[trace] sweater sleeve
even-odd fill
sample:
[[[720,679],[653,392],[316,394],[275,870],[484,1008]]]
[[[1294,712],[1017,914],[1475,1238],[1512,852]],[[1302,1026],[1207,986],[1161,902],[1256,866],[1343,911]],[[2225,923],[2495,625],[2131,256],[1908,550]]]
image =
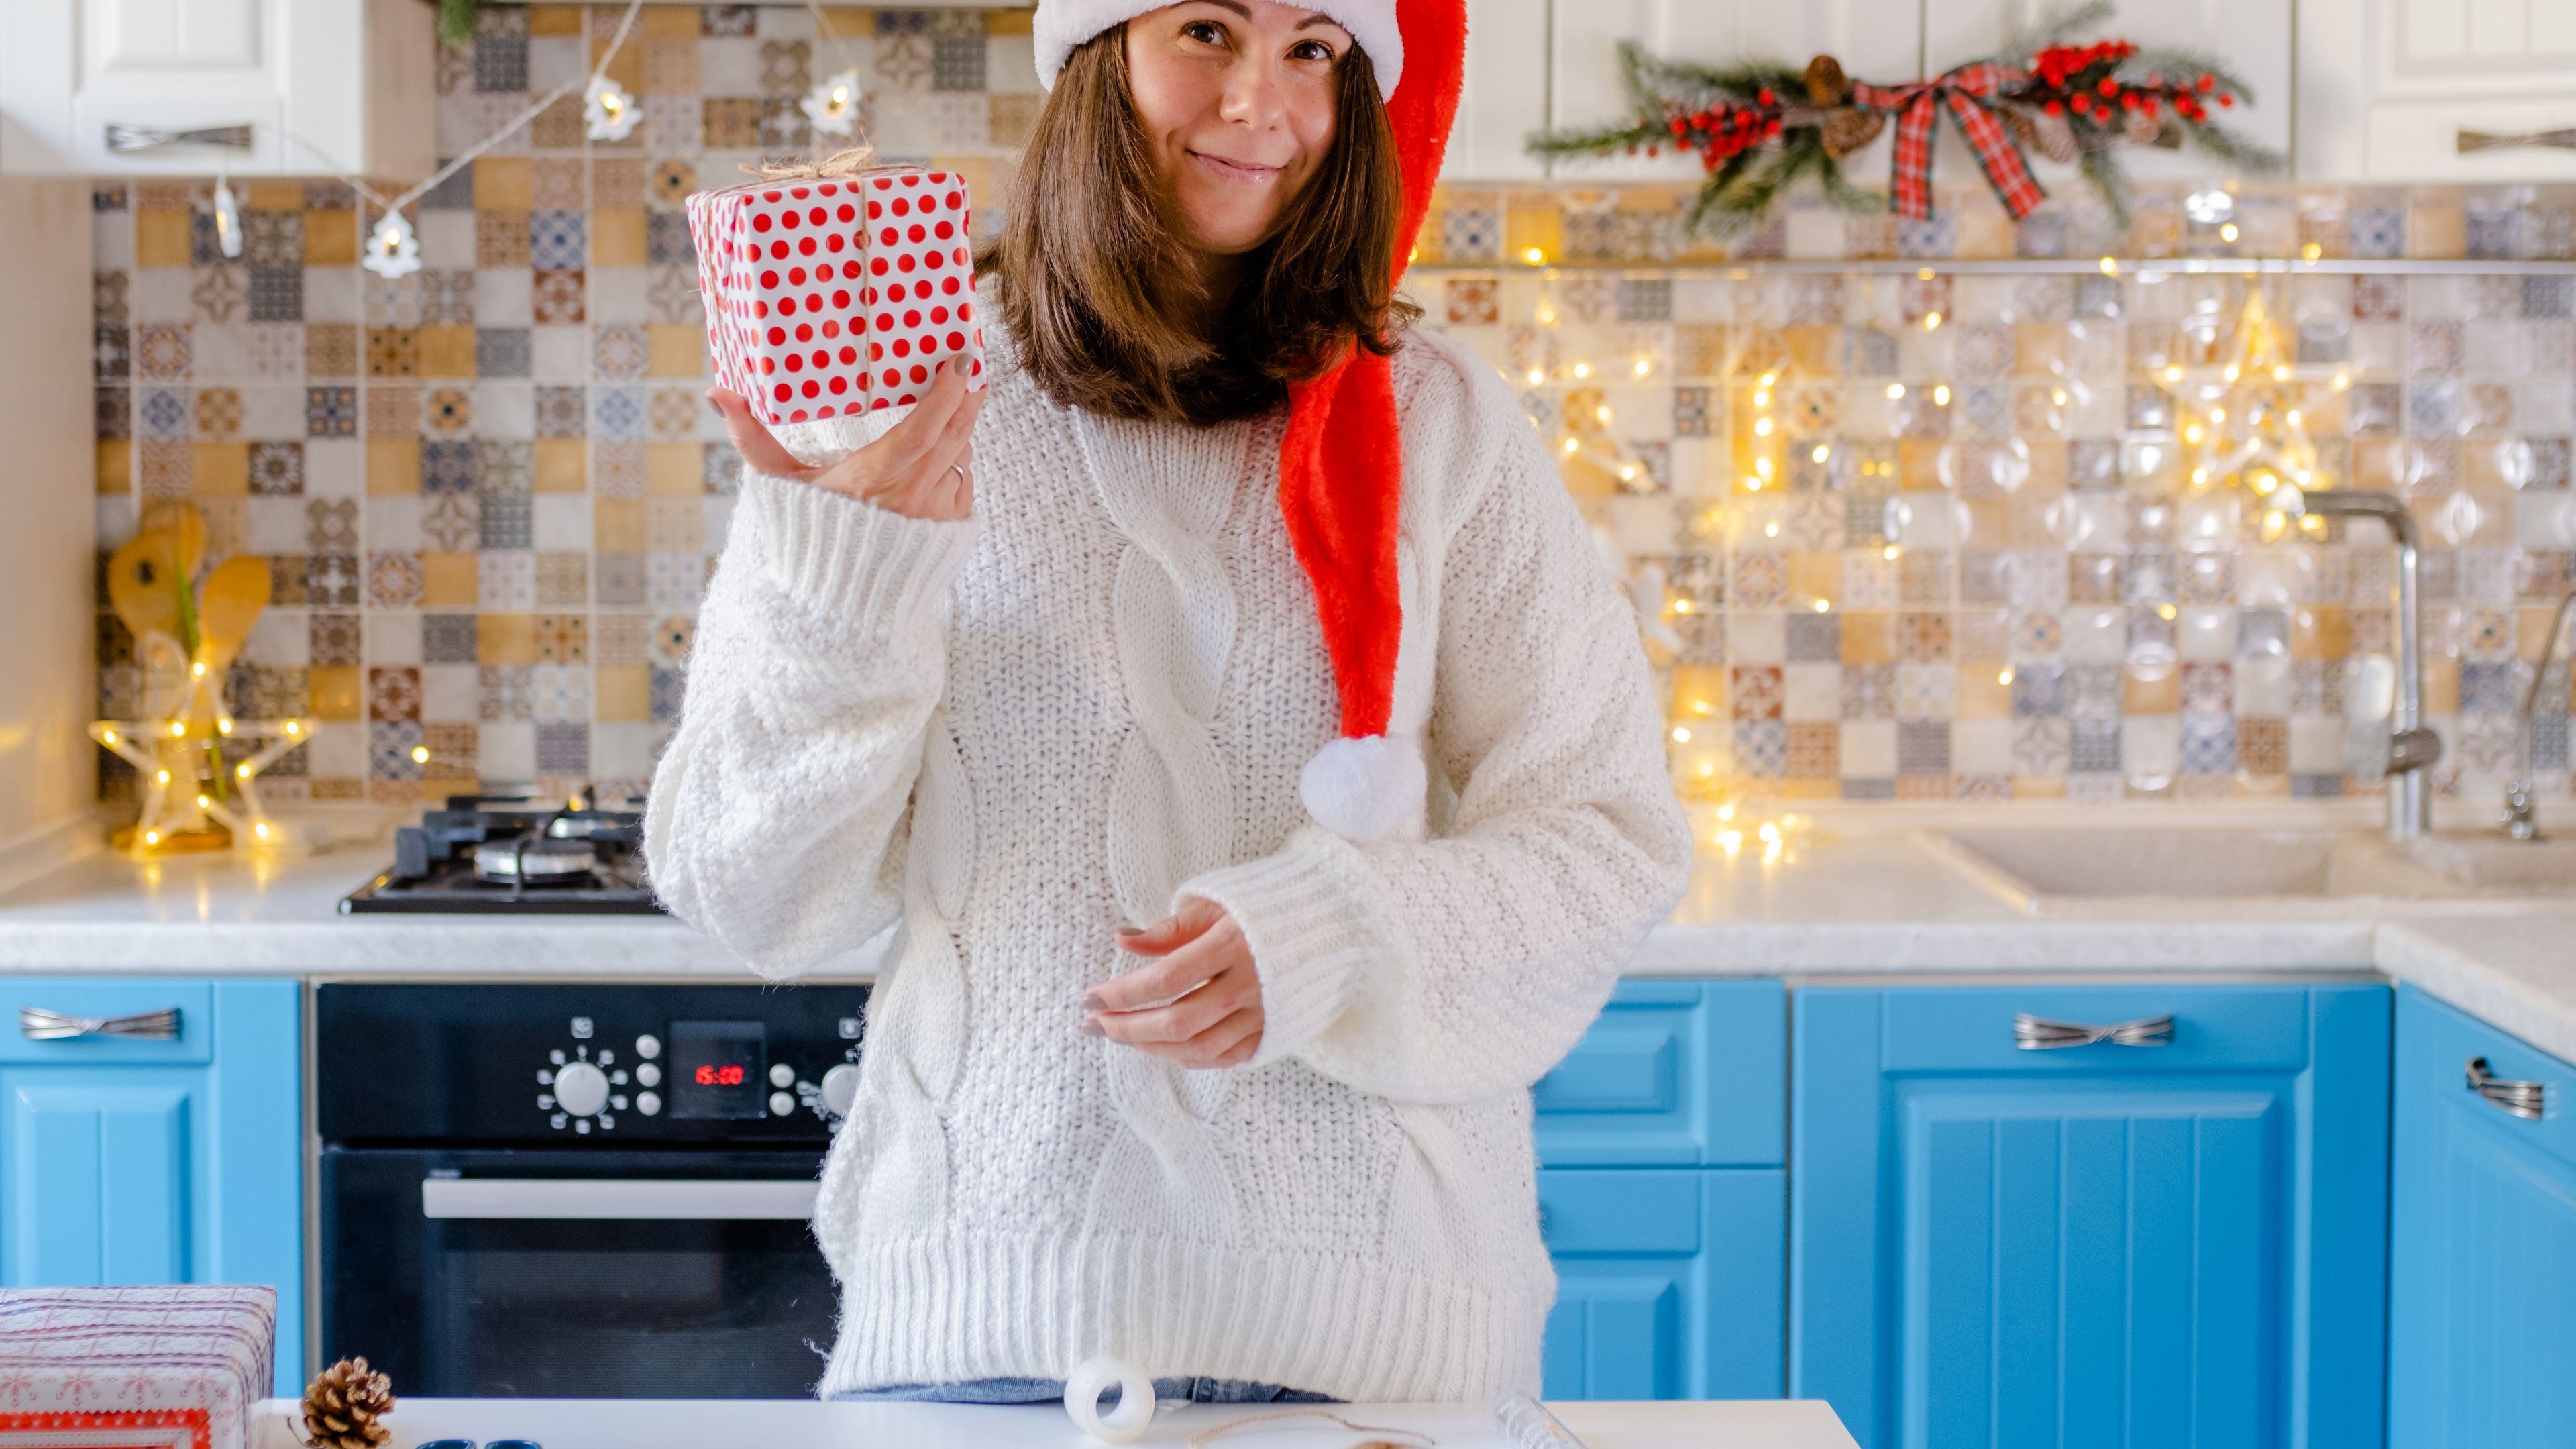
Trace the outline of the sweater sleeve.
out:
[[[772,979],[794,975],[875,935],[899,915],[903,845],[927,725],[945,687],[946,653],[941,605],[975,542],[979,519],[924,520],[746,468],[731,531],[699,616],[680,719],[648,789],[643,839],[651,885],[666,906]]]
[[[1200,873],[1174,890],[1221,904],[1243,929],[1263,988],[1264,1037],[1245,1069],[1290,1056],[1357,1089],[1400,1100],[1453,1103],[1529,1086],[1572,1048],[1607,998],[1621,966],[1686,892],[1692,863],[1691,828],[1668,779],[1658,704],[1631,608],[1600,564],[1586,524],[1519,409],[1498,385],[1486,394],[1511,411],[1489,485],[1444,550],[1428,749],[1459,795],[1447,829],[1429,840],[1353,843],[1308,821],[1273,854]]]

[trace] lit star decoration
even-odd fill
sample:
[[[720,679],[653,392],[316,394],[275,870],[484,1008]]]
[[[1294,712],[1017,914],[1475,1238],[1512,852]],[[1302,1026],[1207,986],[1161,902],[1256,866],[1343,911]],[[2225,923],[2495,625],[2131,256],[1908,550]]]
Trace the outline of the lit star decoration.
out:
[[[137,859],[238,845],[253,848],[284,843],[285,835],[261,803],[254,781],[265,768],[314,735],[315,722],[301,718],[237,720],[223,700],[217,673],[203,656],[189,661],[180,642],[157,630],[137,638],[137,657],[146,663],[148,676],[178,680],[175,702],[149,719],[93,721],[88,736],[133,766],[144,789],[136,824],[115,833],[114,845]],[[146,698],[171,696],[172,688],[146,688]]]
[[[363,250],[361,265],[370,272],[389,279],[398,278],[419,270],[421,266],[419,243],[412,224],[399,210],[388,210],[370,232]]]
[[[862,95],[858,72],[847,68],[820,81],[799,104],[816,132],[845,137],[855,132]]]
[[[584,114],[588,139],[614,142],[625,139],[641,120],[641,112],[635,98],[602,73],[591,77],[584,95]]]

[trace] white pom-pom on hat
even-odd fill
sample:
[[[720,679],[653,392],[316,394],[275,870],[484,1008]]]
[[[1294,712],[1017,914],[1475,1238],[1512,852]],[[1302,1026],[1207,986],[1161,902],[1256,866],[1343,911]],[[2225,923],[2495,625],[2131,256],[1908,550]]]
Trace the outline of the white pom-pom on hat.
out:
[[[1352,841],[1367,841],[1387,835],[1403,823],[1426,801],[1427,777],[1417,738],[1407,734],[1336,737],[1316,752],[1301,770],[1300,795],[1310,814],[1325,828]]]

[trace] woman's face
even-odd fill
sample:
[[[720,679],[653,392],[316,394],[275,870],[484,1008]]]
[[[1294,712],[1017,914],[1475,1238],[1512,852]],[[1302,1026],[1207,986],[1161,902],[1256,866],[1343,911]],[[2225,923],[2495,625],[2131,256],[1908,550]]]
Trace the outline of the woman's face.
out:
[[[1245,252],[1266,240],[1315,171],[1334,140],[1336,104],[1332,66],[1354,42],[1346,30],[1316,12],[1271,0],[1183,0],[1128,21],[1124,37],[1133,101],[1160,175],[1200,246],[1218,255]]]

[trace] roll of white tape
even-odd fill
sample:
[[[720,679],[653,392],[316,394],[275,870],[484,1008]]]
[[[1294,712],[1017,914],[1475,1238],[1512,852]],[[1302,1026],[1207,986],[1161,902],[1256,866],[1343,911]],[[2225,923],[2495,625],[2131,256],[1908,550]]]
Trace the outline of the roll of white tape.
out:
[[[1155,1409],[1155,1392],[1151,1379],[1113,1356],[1097,1355],[1081,1362],[1068,1378],[1064,1395],[1065,1410],[1077,1425],[1095,1437],[1112,1444],[1125,1444],[1138,1438],[1150,1423]],[[1120,1400],[1105,1418],[1098,1407],[1102,1392],[1114,1382],[1120,1388]]]

